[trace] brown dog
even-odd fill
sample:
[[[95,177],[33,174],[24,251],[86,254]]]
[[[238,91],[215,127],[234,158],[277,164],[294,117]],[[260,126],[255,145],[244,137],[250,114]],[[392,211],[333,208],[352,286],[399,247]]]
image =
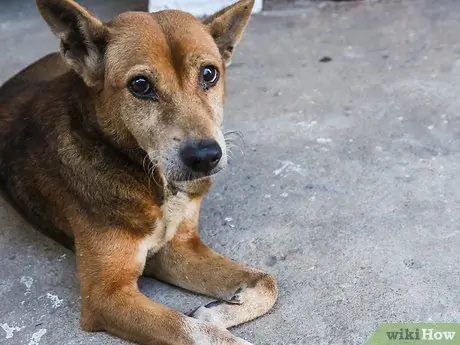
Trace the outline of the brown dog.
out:
[[[72,0],[36,0],[43,17],[61,41],[61,54],[51,54],[22,71],[0,88],[0,181],[11,200],[39,229],[75,250],[82,297],[81,324],[86,331],[105,331],[141,344],[250,344],[225,329],[246,322],[264,314],[275,304],[277,293],[275,278],[260,271],[240,265],[216,253],[202,243],[197,230],[200,205],[211,184],[211,175],[224,168],[227,160],[225,142],[221,129],[225,88],[224,77],[226,67],[250,17],[254,0],[242,0],[202,21],[181,11],[165,11],[154,13],[130,12],[124,13],[105,24]],[[142,273],[195,292],[212,296],[220,301],[199,308],[189,317],[152,301],[139,292],[136,282]]]

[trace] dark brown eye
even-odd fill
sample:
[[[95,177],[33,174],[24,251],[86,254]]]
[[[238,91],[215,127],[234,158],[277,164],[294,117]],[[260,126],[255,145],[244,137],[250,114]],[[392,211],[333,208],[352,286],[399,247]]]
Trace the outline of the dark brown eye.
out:
[[[147,78],[142,76],[137,76],[129,83],[128,88],[132,94],[136,97],[143,98],[147,98],[156,99],[159,97],[158,96],[154,89]]]
[[[219,79],[219,72],[216,67],[210,65],[208,66],[202,67],[200,75],[200,79],[204,89],[208,89],[216,85]]]

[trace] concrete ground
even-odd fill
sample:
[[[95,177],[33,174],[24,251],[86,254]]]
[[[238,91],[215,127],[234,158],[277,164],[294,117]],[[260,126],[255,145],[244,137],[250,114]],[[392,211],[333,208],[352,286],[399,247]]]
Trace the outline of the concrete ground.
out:
[[[228,75],[229,89],[226,127],[244,132],[244,156],[236,152],[229,168],[218,176],[202,212],[202,236],[212,247],[233,258],[275,274],[279,279],[280,299],[273,313],[233,330],[256,345],[363,344],[379,324],[389,321],[460,321],[460,60],[460,2],[453,0],[396,0],[353,2],[340,4],[312,3],[293,8],[278,9],[254,17]],[[7,204],[0,203],[0,343],[7,345],[66,345],[125,344],[105,334],[86,334],[79,329],[79,299],[73,254],[39,234],[17,216]],[[0,2],[0,82],[25,65],[57,47],[57,43],[38,16],[32,1],[5,1]],[[186,313],[209,300],[148,279],[142,279],[142,289],[147,295]],[[142,1],[110,1],[110,8],[104,8],[98,0],[93,8],[106,18],[124,7],[143,7]]]

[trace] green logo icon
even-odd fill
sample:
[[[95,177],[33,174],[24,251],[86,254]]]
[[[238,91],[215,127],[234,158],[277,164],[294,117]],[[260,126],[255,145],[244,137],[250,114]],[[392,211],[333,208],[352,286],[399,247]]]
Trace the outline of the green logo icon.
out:
[[[451,345],[460,345],[460,324],[452,323],[396,323],[394,324],[385,324],[379,327],[367,343],[367,345]]]

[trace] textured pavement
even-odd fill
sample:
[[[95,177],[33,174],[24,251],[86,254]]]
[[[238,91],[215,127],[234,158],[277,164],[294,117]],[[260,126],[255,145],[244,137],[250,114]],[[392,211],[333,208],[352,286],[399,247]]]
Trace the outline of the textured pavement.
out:
[[[273,10],[254,17],[228,75],[227,129],[240,130],[244,135],[243,155],[236,150],[229,168],[219,175],[202,211],[201,232],[206,242],[222,253],[276,275],[279,281],[280,297],[276,308],[267,316],[232,330],[257,345],[345,345],[364,344],[378,325],[387,321],[460,321],[460,34],[460,2],[453,0],[393,0],[352,2],[344,4],[308,3]],[[0,202],[0,345],[118,345],[124,342],[104,334],[87,334],[79,329],[79,297],[73,254],[44,237],[19,218],[6,203]],[[58,44],[39,17],[32,1],[3,0],[0,4],[0,82],[45,53],[55,50]],[[141,279],[142,289],[147,295],[186,313],[209,300],[148,279]],[[104,8],[99,0],[91,8],[105,18],[128,7],[143,8],[142,1],[110,1],[110,8]]]

